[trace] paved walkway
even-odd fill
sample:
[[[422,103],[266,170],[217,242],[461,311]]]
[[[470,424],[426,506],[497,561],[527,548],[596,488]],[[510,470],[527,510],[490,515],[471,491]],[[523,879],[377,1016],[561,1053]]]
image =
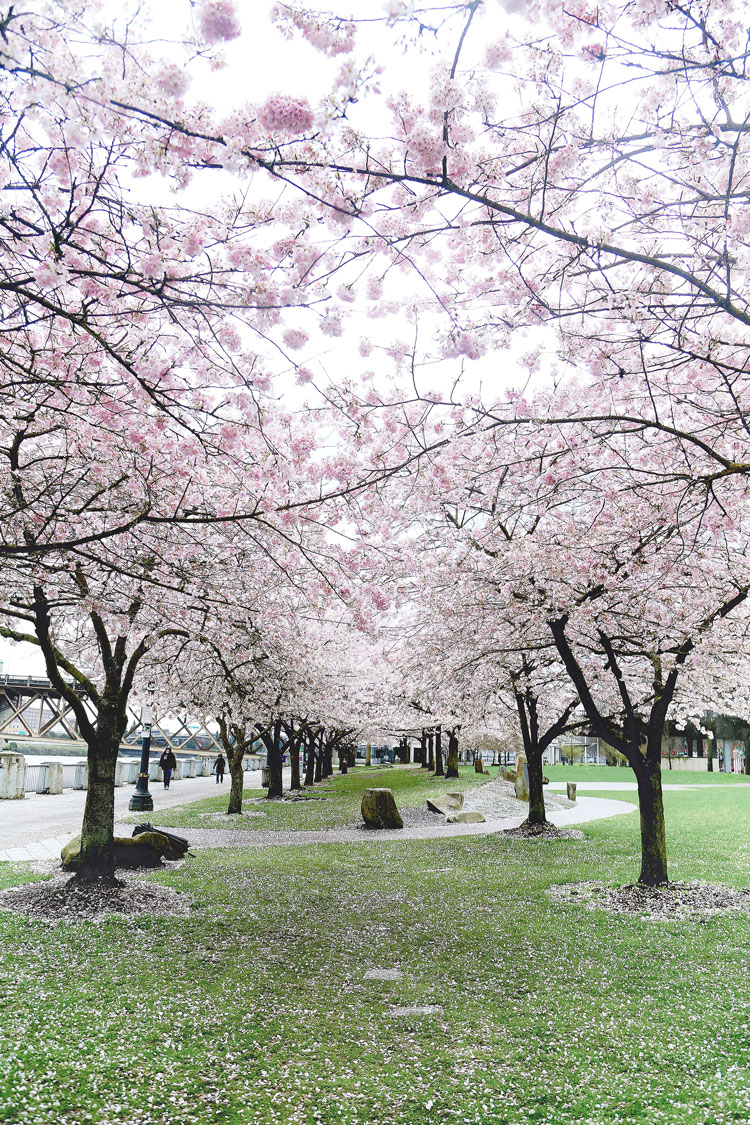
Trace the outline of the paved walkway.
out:
[[[86,795],[84,791],[66,790],[60,795],[27,794],[23,800],[0,802],[0,860],[35,860],[59,857],[61,848],[80,832]],[[151,783],[150,788],[154,801],[154,811],[187,803],[215,795],[220,790],[213,776],[175,780],[167,791],[160,783]],[[127,785],[115,789],[115,820],[131,815],[128,805],[135,786]],[[245,787],[260,789],[261,771],[248,771],[245,775]],[[290,783],[290,771],[287,767],[284,777],[285,786]],[[229,777],[227,773],[223,788],[228,791]],[[133,832],[131,826],[124,826],[128,836]],[[152,814],[142,813],[145,822]]]
[[[418,825],[396,830],[367,830],[357,825],[313,831],[244,831],[240,829],[185,829],[192,847],[226,847],[259,848],[276,845],[310,845],[322,843],[341,843],[354,844],[467,836],[488,835],[519,826],[527,816],[527,810],[522,810],[515,816],[490,819],[478,824],[449,824],[440,818],[435,825]],[[566,827],[636,811],[636,806],[624,801],[581,797],[571,809],[547,811],[547,818],[558,827]]]
[[[4,801],[0,807],[0,861],[20,861],[58,859],[63,846],[80,831],[86,792],[67,790],[60,796],[29,794],[21,801]],[[283,844],[304,845],[323,843],[357,843],[394,840],[440,838],[451,836],[485,835],[520,825],[526,814],[521,810],[517,816],[489,820],[481,824],[437,824],[390,831],[369,832],[355,826],[313,831],[244,831],[240,829],[186,829],[192,847],[234,847],[253,848]],[[547,816],[558,827],[569,826],[634,811],[634,806],[627,802],[580,796],[574,808],[554,811]],[[217,786],[213,776],[175,781],[167,791],[159,785],[151,787],[155,810],[186,804],[216,794]],[[133,786],[122,786],[115,790],[116,831],[130,835],[133,826],[119,819],[129,815],[128,803],[133,792]],[[245,787],[260,789],[261,771],[249,771],[245,776]],[[290,784],[290,769],[284,771],[284,787]],[[148,820],[150,814],[144,812],[143,819]]]

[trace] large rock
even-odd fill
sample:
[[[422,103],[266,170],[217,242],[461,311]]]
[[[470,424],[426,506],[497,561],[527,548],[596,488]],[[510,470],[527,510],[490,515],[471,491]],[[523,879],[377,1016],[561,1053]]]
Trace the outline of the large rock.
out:
[[[461,793],[447,793],[435,799],[427,799],[426,803],[429,811],[435,812],[447,816],[452,812],[459,811],[463,806],[465,796]]]
[[[528,768],[526,755],[523,753],[516,754],[516,766],[515,789],[516,797],[520,800],[529,801],[528,776]]]
[[[485,823],[485,816],[480,812],[476,811],[461,811],[450,814],[447,818],[448,823]]]
[[[484,768],[482,759],[477,758],[474,763],[475,773],[482,774],[484,773]]]
[[[392,790],[387,788],[367,788],[363,794],[361,808],[362,817],[367,827],[382,829],[403,829],[403,821],[397,807]]]
[[[115,857],[115,868],[124,868],[156,867],[161,866],[163,858],[178,859],[182,853],[166,837],[157,832],[144,832],[130,838],[114,837]],[[79,867],[81,839],[80,834],[64,846],[61,852],[62,866],[64,870],[76,871]]]

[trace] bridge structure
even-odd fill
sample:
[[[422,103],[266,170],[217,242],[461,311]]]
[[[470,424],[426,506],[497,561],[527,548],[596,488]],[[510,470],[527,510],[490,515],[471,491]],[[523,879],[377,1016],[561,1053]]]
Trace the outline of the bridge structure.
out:
[[[86,748],[73,708],[53,687],[47,678],[35,676],[22,677],[5,675],[0,677],[0,742],[43,743],[46,751],[56,744],[62,748]],[[211,730],[210,722],[184,714],[169,713],[152,719],[151,742],[153,748],[169,747],[176,753],[218,753],[221,747],[217,734]],[[121,750],[138,750],[144,733],[140,715],[134,707],[128,707],[128,726],[121,742]],[[94,714],[90,704],[84,699],[84,705],[93,718]]]

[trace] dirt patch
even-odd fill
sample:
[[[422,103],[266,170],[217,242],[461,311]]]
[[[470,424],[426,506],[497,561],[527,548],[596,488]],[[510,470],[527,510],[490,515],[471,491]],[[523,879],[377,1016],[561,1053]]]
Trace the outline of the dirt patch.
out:
[[[746,911],[750,909],[750,890],[737,890],[719,885],[674,882],[654,888],[633,884],[617,887],[591,882],[553,886],[546,892],[556,901],[582,904],[586,909],[602,909],[611,913],[637,915],[648,921],[689,920],[703,923],[713,916],[729,911]]]
[[[98,884],[77,884],[66,874],[61,874],[48,881],[30,883],[0,892],[0,910],[9,911],[52,924],[64,921],[102,921],[106,916],[171,915],[185,916],[190,913],[190,901],[187,896],[170,888],[126,877],[120,885]]]
[[[585,839],[584,833],[580,830],[559,828],[552,824],[530,826],[525,823],[515,828],[503,830],[500,835],[511,838],[547,840],[562,839]]]

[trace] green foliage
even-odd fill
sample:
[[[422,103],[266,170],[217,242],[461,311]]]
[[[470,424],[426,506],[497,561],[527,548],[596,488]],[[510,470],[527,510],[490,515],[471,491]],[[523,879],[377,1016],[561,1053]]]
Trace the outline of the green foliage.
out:
[[[555,882],[632,878],[638,859],[638,818],[633,814],[587,825],[586,839],[533,842],[497,837],[201,852],[182,867],[149,877],[191,894],[196,908],[192,918],[145,918],[50,926],[1,913],[3,1019],[0,1023],[0,1121],[13,1125],[418,1125],[458,1121],[488,1125],[641,1123],[645,1125],[727,1125],[750,1120],[748,1069],[750,1010],[750,916],[734,914],[699,922],[654,923],[553,902],[545,892]],[[749,793],[730,787],[665,794],[674,877],[747,886],[750,852],[746,832]],[[401,970],[399,981],[364,979],[370,966]],[[395,1007],[437,1007],[426,1014],[397,1014]],[[0,865],[6,884],[19,881],[18,868]]]

